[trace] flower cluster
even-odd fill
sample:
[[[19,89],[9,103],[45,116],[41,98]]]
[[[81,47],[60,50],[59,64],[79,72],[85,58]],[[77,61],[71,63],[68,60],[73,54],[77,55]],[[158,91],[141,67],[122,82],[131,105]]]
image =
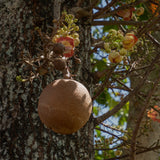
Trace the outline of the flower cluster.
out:
[[[63,52],[63,56],[66,57],[71,57],[73,56],[75,47],[79,45],[80,41],[79,38],[79,34],[77,32],[79,29],[79,27],[74,23],[77,22],[77,19],[73,17],[75,16],[71,14],[67,14],[66,12],[63,13],[64,19],[64,20],[66,24],[63,23],[63,26],[61,28],[57,30],[57,34],[52,38],[52,41],[55,43],[60,43],[64,45],[65,47],[65,51]]]
[[[156,121],[160,123],[160,113],[157,112],[156,110],[157,110],[160,111],[160,107],[158,106],[154,106],[155,110],[156,109],[155,111],[152,107],[151,110],[147,112],[147,116],[153,120],[154,121]]]
[[[130,32],[132,33],[126,33],[124,36],[123,33],[121,31],[117,31],[113,29],[111,29],[108,34],[107,37],[103,38],[104,42],[105,40],[104,47],[105,51],[110,54],[109,55],[108,58],[111,63],[120,63],[123,59],[123,57],[127,55],[128,51],[129,50],[133,49],[134,46],[138,40],[138,39],[134,34],[134,33]]]

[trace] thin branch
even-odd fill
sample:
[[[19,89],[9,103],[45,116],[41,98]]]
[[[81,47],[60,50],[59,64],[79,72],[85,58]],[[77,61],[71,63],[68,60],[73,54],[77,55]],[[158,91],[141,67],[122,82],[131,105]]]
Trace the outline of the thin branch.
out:
[[[117,149],[121,147],[122,146],[115,146],[117,147],[109,148],[94,148],[94,150],[102,151],[111,150]]]
[[[91,45],[94,47],[92,50],[91,49],[89,53],[91,56],[91,54],[96,52],[98,48],[104,49],[104,41],[100,40],[101,41],[98,41]]]
[[[138,1],[125,5],[124,5],[116,9],[111,11],[110,9],[107,13],[105,12],[104,14],[104,12],[98,16],[94,16],[98,13],[96,13],[93,15],[93,19],[105,18],[109,16],[114,15],[119,11],[126,9],[131,8],[141,3],[143,3],[147,1],[145,0],[136,0]]]
[[[148,20],[148,24],[146,25],[138,31],[137,36],[140,37],[144,34],[151,30],[152,27],[156,25],[154,24],[157,24],[160,20],[160,14],[159,16],[155,17],[149,21]]]
[[[133,90],[130,88],[127,89],[126,87],[117,86],[113,85],[111,85],[107,87],[111,89],[116,89],[123,90],[129,92]]]
[[[94,148],[94,150],[96,150],[101,151],[99,150],[103,151],[110,150],[114,150],[120,148],[121,148],[126,145],[123,143],[121,144],[111,148]]]
[[[140,91],[140,90],[144,84],[148,76],[152,70],[157,59],[158,59],[158,54],[155,59],[152,62],[149,69],[146,71],[144,77],[140,80],[138,84],[134,89],[134,90],[129,93],[126,97],[122,99],[120,103],[118,104],[111,110],[96,118],[95,119],[95,126],[99,124],[114,114],[122,108],[130,99],[131,98]]]
[[[142,70],[146,69],[150,67],[150,65],[145,65],[147,66],[143,66],[138,68],[134,68],[127,70],[122,70],[114,72],[117,74],[122,74],[126,73],[127,75],[134,71]]]
[[[153,43],[155,45],[159,48],[160,48],[160,42],[151,35],[152,34],[146,33],[147,36]]]
[[[124,87],[127,89],[125,90],[132,91],[132,89],[128,87],[123,83],[119,80],[112,77],[112,79],[116,81]]]
[[[119,137],[116,135],[110,132],[100,128],[95,128],[96,130],[100,130],[101,131],[111,135],[115,137],[120,140],[124,141],[124,139]]]
[[[126,131],[122,131],[113,127],[109,125],[105,124],[103,122],[101,123],[103,126],[116,131],[119,132],[123,132],[124,134],[124,132],[128,133]]]
[[[100,17],[99,16],[104,14],[104,12],[108,12],[110,10],[110,6],[111,7],[117,2],[119,1],[116,0],[112,0],[111,3],[110,3],[104,7],[104,8],[97,12],[93,15],[93,19],[98,18],[96,17]]]
[[[153,94],[154,94],[156,88],[160,80],[160,74],[157,80],[156,80],[146,99],[145,103],[142,109],[141,110],[141,111],[137,120],[136,123],[135,129],[133,130],[131,144],[130,160],[134,160],[135,159],[136,149],[136,140],[138,132],[141,122],[143,118],[143,116],[145,112],[146,108],[148,108],[148,107],[150,103],[149,103]]]
[[[103,92],[106,87],[107,83],[108,85],[109,79],[111,76],[111,75],[113,72],[116,66],[113,66],[108,72],[108,74],[106,71],[107,75],[104,82],[103,83],[100,87],[96,94],[92,97],[92,100],[94,100]]]
[[[160,149],[160,146],[156,146],[154,147],[145,149],[136,153],[136,155],[147,152],[155,150]],[[121,156],[112,158],[104,159],[105,160],[113,160],[122,159],[130,156],[128,155],[130,154],[128,154]]]
[[[95,26],[99,25],[97,26],[102,25],[130,25],[137,26],[141,26],[144,25],[145,27],[148,22],[146,21],[119,21],[113,20],[115,21],[92,21],[91,25],[94,26]]]

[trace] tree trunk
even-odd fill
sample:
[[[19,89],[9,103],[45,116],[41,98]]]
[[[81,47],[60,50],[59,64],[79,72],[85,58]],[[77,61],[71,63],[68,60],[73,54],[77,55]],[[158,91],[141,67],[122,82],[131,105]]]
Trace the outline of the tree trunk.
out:
[[[152,88],[153,84],[160,75],[159,76],[160,70],[158,66],[149,76],[146,81],[146,82],[141,90],[141,98],[137,95],[134,96],[130,102],[129,114],[128,123],[128,128],[130,128],[133,132],[137,124],[137,121],[141,113],[143,107],[146,107],[143,105],[148,105],[148,106],[147,110],[145,110],[142,121],[141,120],[140,127],[137,129],[139,130],[135,140],[136,140],[136,149],[140,151],[144,151],[146,148],[150,148],[156,146],[156,143],[159,141],[160,137],[160,125],[159,123],[152,120],[147,117],[147,111],[151,108],[149,107],[153,107],[156,105],[160,106],[159,96],[160,90],[159,85],[156,89],[150,101],[150,104],[146,103],[147,99],[147,96]],[[138,152],[139,151],[135,152],[135,156],[134,160],[159,160],[159,156],[158,150],[151,151],[142,153],[143,154],[137,154]],[[137,82],[140,78],[141,77],[133,75],[130,77],[131,81],[131,88],[133,88],[136,86]],[[150,59],[154,59],[155,53],[150,53],[150,55],[148,55],[145,53],[148,57],[153,57]],[[138,74],[138,72],[135,74],[139,75],[139,73],[144,73],[144,71],[140,71]],[[148,64],[140,64],[141,66],[142,67]],[[137,60],[139,59],[137,55]],[[138,52],[142,53],[143,55],[143,52]],[[142,96],[145,95],[147,95],[146,96]]]
[[[93,159],[94,154],[93,149],[93,120],[92,116],[87,124],[81,129],[78,132],[71,135],[63,135],[57,134],[43,125],[40,120],[37,111],[37,104],[39,96],[42,90],[47,84],[56,79],[57,75],[48,74],[33,80],[33,82],[28,82],[22,83],[16,81],[16,76],[20,75],[25,77],[30,74],[31,67],[27,67],[22,63],[21,58],[22,54],[27,55],[36,56],[37,52],[37,48],[41,48],[41,43],[38,34],[35,30],[36,27],[40,27],[43,32],[49,32],[49,25],[52,25],[54,9],[54,0],[45,0],[47,1],[39,0],[33,1],[17,0],[2,0],[0,6],[0,15],[1,19],[0,26],[0,37],[1,41],[0,46],[1,50],[0,55],[0,90],[1,122],[0,126],[1,132],[1,138],[0,160],[12,160],[29,159],[34,160],[38,159],[45,160],[78,160],[82,159],[84,160]],[[78,68],[77,79],[85,85],[90,90],[92,86],[91,78],[87,71],[90,70],[90,64],[88,52],[90,48],[90,26],[86,24],[86,20],[80,20],[80,36],[81,42],[78,53],[81,60],[81,64]],[[68,9],[75,4],[75,1],[67,1],[62,4]],[[84,5],[89,5],[89,1],[85,1]],[[72,68],[76,68],[73,63]]]

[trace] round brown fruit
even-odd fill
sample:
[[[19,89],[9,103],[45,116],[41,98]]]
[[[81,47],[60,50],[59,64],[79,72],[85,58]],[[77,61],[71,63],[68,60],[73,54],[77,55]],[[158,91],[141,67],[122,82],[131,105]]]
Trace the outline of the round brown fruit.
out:
[[[82,84],[74,80],[66,79],[60,79],[54,81],[48,85],[47,86],[40,95],[38,107],[38,113],[42,122],[49,128],[51,128],[54,132],[62,134],[71,134],[77,131],[84,126],[89,119],[90,116],[92,111],[92,100],[88,91]]]
[[[56,55],[63,55],[63,53],[65,50],[65,46],[63,44],[59,43],[55,43],[53,46],[53,50]]]

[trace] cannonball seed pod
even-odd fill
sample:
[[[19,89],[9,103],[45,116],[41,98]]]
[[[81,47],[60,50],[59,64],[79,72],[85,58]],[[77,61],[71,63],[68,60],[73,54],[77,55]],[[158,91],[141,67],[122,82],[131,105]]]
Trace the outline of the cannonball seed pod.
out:
[[[40,95],[38,107],[38,113],[41,120],[47,127],[52,129],[54,132],[62,134],[71,134],[77,131],[84,126],[89,119],[90,116],[92,111],[92,100],[88,91],[82,84],[74,80],[66,79],[60,79],[54,81],[47,86]]]
[[[65,46],[63,44],[59,43],[55,43],[53,46],[53,50],[56,55],[63,55],[63,53],[65,50]]]

